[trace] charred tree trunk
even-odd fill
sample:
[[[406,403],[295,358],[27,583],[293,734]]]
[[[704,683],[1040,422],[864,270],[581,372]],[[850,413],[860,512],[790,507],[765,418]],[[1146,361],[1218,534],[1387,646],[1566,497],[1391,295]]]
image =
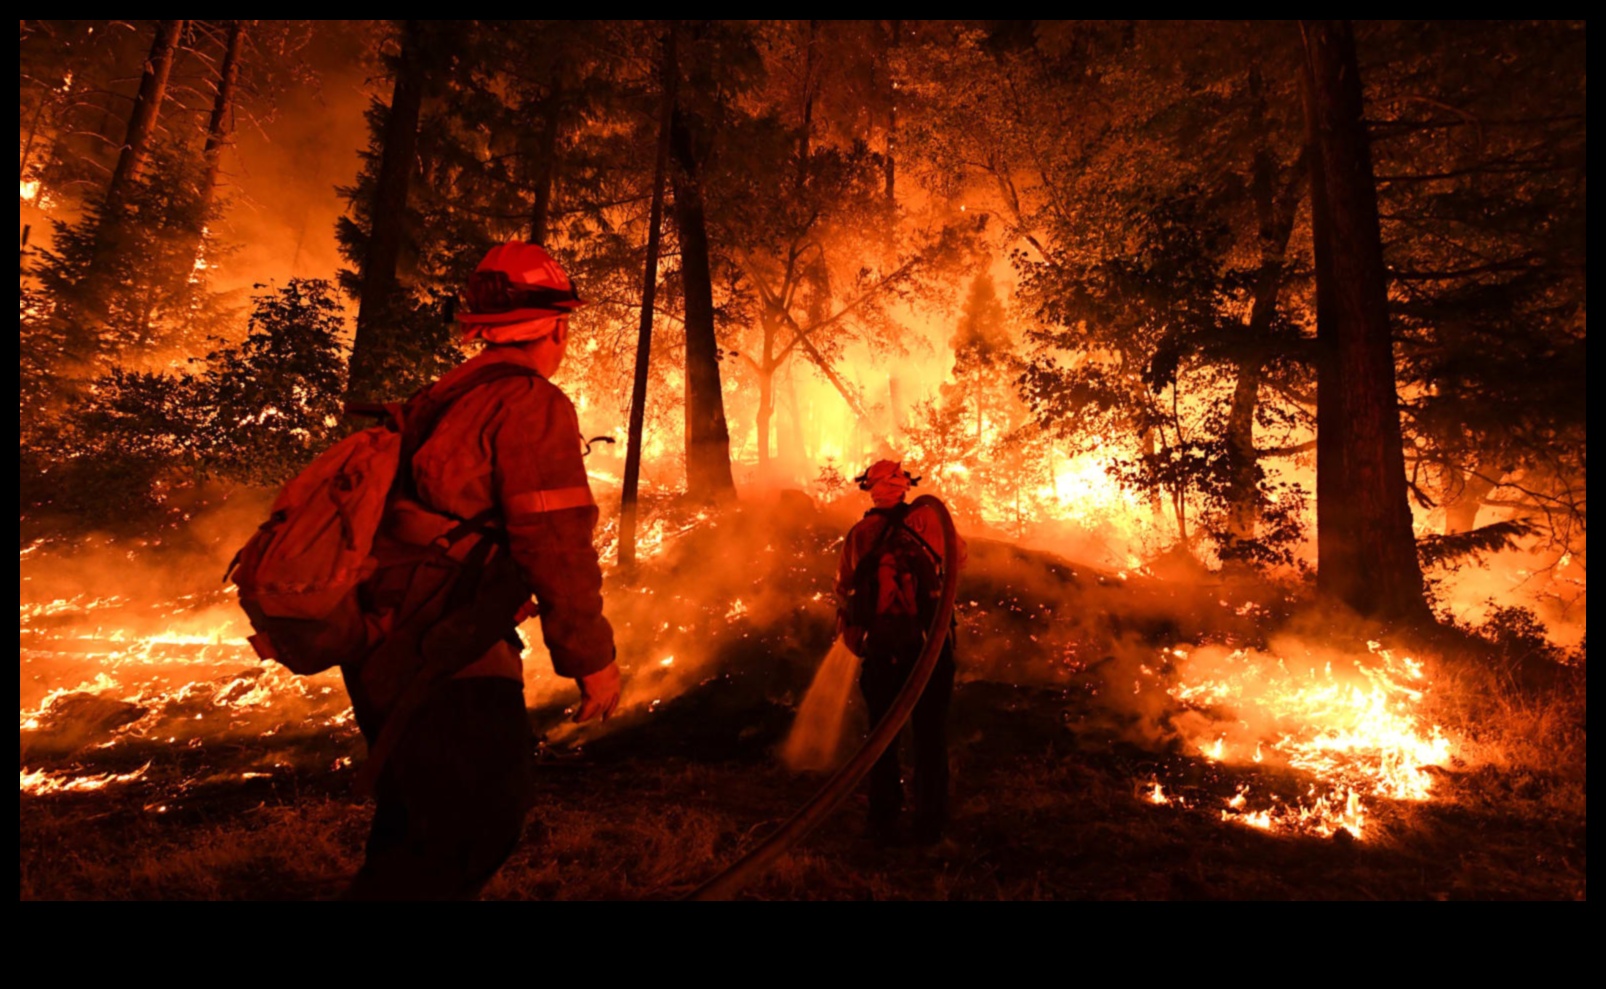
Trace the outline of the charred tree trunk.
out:
[[[360,400],[396,397],[383,394],[388,345],[386,335],[394,325],[399,285],[397,270],[405,233],[408,193],[416,157],[424,81],[422,23],[411,20],[403,22],[391,103],[384,133],[380,167],[371,210],[371,225],[363,261],[359,307],[347,390],[350,397]]]
[[[680,243],[686,331],[686,430],[687,494],[698,501],[718,501],[735,495],[730,463],[728,426],[723,404],[712,298],[712,280],[701,183],[704,155],[702,128],[692,114],[677,106],[672,114],[671,149],[676,167],[672,170],[676,220]]]
[[[563,92],[563,69],[561,60],[554,62],[548,95],[542,109],[542,121],[534,179],[534,202],[531,215],[530,238],[532,243],[544,245],[548,236],[551,201],[556,167],[557,146],[561,123],[561,103]]]
[[[93,239],[88,267],[76,292],[77,321],[101,347],[106,343],[101,332],[111,304],[110,297],[113,288],[107,269],[109,261],[124,250],[124,202],[130,185],[137,180],[148,153],[177,47],[185,20],[164,20],[159,22],[142,74],[140,86],[131,110],[119,156],[102,201],[101,214]]]
[[[20,155],[19,170],[19,181],[26,181],[28,163],[40,129],[40,125],[48,102],[48,97],[42,95],[29,124],[26,138]]]
[[[817,21],[811,19],[808,23],[808,34],[805,51],[804,84],[801,126],[798,149],[798,169],[795,177],[797,190],[801,192],[806,187],[811,148],[813,107],[814,103]]]
[[[1350,472],[1346,462],[1347,446],[1343,438],[1345,397],[1337,364],[1336,321],[1333,298],[1336,288],[1332,266],[1331,226],[1322,155],[1318,153],[1318,133],[1315,84],[1310,63],[1306,61],[1303,78],[1307,149],[1312,211],[1313,261],[1316,286],[1317,452],[1317,525],[1318,585],[1326,595],[1343,599],[1356,572],[1358,555],[1351,539],[1356,526]]]
[[[784,318],[767,305],[760,312],[761,343],[757,360],[749,358],[748,362],[758,380],[759,398],[755,413],[755,437],[760,477],[767,477],[772,459],[770,441],[775,409],[775,377],[783,361],[776,356],[775,349],[780,325],[784,322]]]
[[[153,42],[142,72],[140,87],[132,108],[120,153],[105,194],[105,203],[108,213],[114,213],[120,206],[129,184],[135,181],[148,153],[180,36],[185,22],[181,20],[164,20],[159,22]]]
[[[1362,614],[1409,619],[1429,619],[1408,501],[1374,176],[1362,116],[1362,93],[1349,22],[1315,21],[1302,24],[1309,84],[1307,104],[1313,136],[1313,189],[1320,184],[1318,243],[1318,338],[1327,350],[1328,374],[1319,376],[1318,435],[1339,446],[1348,509],[1340,531],[1319,532],[1319,551],[1340,539],[1352,547],[1336,559],[1319,558],[1318,588]],[[1319,440],[1318,527],[1327,528],[1321,513],[1321,448]],[[1341,392],[1340,419],[1327,401]],[[1324,304],[1321,282],[1329,283]]]
[[[232,131],[232,113],[239,70],[239,60],[244,38],[244,22],[235,19],[229,23],[225,54],[220,70],[218,86],[208,126],[208,131],[203,153],[205,164],[200,198],[203,204],[211,204],[220,173],[222,155]]]
[[[1229,534],[1236,540],[1254,539],[1260,512],[1260,455],[1254,445],[1253,433],[1260,385],[1272,342],[1270,337],[1285,276],[1286,255],[1306,171],[1299,162],[1284,185],[1278,189],[1278,165],[1270,147],[1264,119],[1263,84],[1258,70],[1253,70],[1249,81],[1256,127],[1261,142],[1255,157],[1251,182],[1257,217],[1260,254],[1249,321],[1247,353],[1238,361],[1237,378],[1228,420]]]
[[[229,21],[225,48],[203,151],[204,168],[197,195],[201,216],[208,211],[214,198],[221,170],[221,160],[232,130],[232,113],[239,71],[239,60],[244,38],[244,21]],[[202,226],[190,231],[191,245],[188,250],[175,252],[175,256],[193,263],[201,252],[206,229]]]
[[[1254,425],[1263,366],[1257,356],[1240,360],[1229,413],[1227,434],[1229,519],[1228,530],[1233,540],[1250,540],[1255,537],[1260,508],[1258,455],[1254,445]]]
[[[622,569],[634,567],[639,482],[645,410],[649,376],[652,325],[657,283],[664,192],[677,73],[674,30],[672,26],[666,33],[662,58],[662,96],[643,280],[642,301],[623,479],[618,551],[618,562]]]

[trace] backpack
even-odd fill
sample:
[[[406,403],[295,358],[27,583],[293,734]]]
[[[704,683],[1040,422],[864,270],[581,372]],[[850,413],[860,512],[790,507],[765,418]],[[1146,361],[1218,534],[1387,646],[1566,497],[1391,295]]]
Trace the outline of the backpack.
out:
[[[266,520],[235,556],[223,578],[236,584],[239,601],[255,632],[247,640],[261,659],[277,661],[302,676],[360,661],[385,633],[365,606],[363,587],[382,565],[374,554],[376,536],[391,505],[412,491],[411,458],[449,407],[473,387],[512,375],[534,376],[537,372],[516,364],[498,363],[476,370],[447,388],[425,387],[403,405],[351,406],[349,411],[383,415],[387,421],[352,434],[328,449],[281,489]],[[470,534],[487,535],[490,512],[449,527],[445,535],[413,555],[447,557],[456,543]],[[387,565],[418,560],[385,560]]]
[[[869,514],[882,516],[886,522],[856,567],[851,578],[848,617],[850,625],[865,630],[865,645],[871,650],[896,655],[919,648],[936,612],[941,585],[938,553],[905,522],[911,506],[902,504],[886,509],[872,509]]]

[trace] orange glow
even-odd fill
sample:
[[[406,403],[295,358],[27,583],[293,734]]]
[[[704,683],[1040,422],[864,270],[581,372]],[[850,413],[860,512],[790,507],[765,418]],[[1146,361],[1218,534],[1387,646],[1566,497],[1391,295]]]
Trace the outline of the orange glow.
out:
[[[1205,646],[1178,660],[1176,680],[1167,690],[1190,713],[1175,720],[1187,746],[1204,758],[1227,765],[1279,765],[1306,774],[1316,781],[1292,798],[1269,797],[1274,805],[1250,810],[1246,786],[1227,802],[1222,818],[1268,830],[1330,835],[1341,829],[1360,839],[1367,835],[1367,798],[1415,801],[1432,799],[1434,778],[1428,768],[1448,765],[1455,747],[1439,726],[1426,723],[1421,710],[1431,686],[1419,661],[1394,655],[1374,642],[1366,656],[1299,656],[1291,649],[1285,654]]]

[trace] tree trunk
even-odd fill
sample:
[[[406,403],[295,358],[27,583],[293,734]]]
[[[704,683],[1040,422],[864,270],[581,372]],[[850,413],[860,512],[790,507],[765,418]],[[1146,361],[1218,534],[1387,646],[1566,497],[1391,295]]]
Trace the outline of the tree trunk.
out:
[[[26,181],[28,164],[40,127],[40,123],[48,102],[48,97],[43,94],[30,121],[24,145],[20,155],[19,172],[19,181]]]
[[[662,68],[662,96],[642,293],[642,302],[627,440],[627,454],[624,468],[618,550],[618,566],[627,572],[635,565],[635,542],[637,523],[637,503],[651,344],[651,334],[657,282],[664,189],[677,73],[674,30],[672,26],[665,35]]]
[[[808,34],[805,51],[804,86],[801,127],[798,148],[798,167],[795,178],[797,190],[801,192],[806,187],[811,152],[812,122],[813,115],[817,21],[811,19],[808,23]]]
[[[227,39],[203,151],[204,169],[196,195],[203,217],[213,201],[220,174],[222,157],[232,130],[232,111],[239,70],[239,58],[244,38],[244,21],[234,20],[229,22]],[[205,230],[203,226],[187,232],[192,244],[187,250],[175,252],[175,256],[193,264],[201,252]]]
[[[151,136],[154,132],[180,35],[185,22],[181,20],[164,20],[159,22],[148,57],[143,68],[140,86],[131,111],[120,153],[105,195],[105,203],[109,214],[119,207],[129,184],[135,181],[148,153]]]
[[[557,141],[561,123],[561,104],[563,85],[563,68],[561,60],[553,62],[551,86],[542,109],[542,122],[534,180],[534,203],[532,209],[530,235],[531,242],[544,245],[548,237],[551,200],[556,166]]]
[[[1307,151],[1312,211],[1313,263],[1316,284],[1317,454],[1316,462],[1318,587],[1322,594],[1341,601],[1350,598],[1357,575],[1357,549],[1351,540],[1356,526],[1353,488],[1346,460],[1347,446],[1343,438],[1345,397],[1338,371],[1334,301],[1336,285],[1332,267],[1331,225],[1322,154],[1318,154],[1317,95],[1311,64],[1307,58],[1303,74]]]
[[[236,20],[229,22],[228,36],[203,153],[205,164],[200,197],[202,203],[209,205],[213,197],[220,173],[222,155],[232,131],[232,111],[239,70],[239,59],[244,37],[244,22]]]
[[[735,496],[730,464],[729,433],[723,404],[712,298],[712,280],[701,186],[703,153],[697,145],[703,138],[692,116],[677,106],[672,116],[671,147],[676,166],[672,173],[675,213],[680,242],[686,333],[686,428],[687,496],[700,501],[716,501]]]
[[[1325,381],[1319,373],[1319,439],[1337,425],[1346,487],[1351,495],[1348,528],[1329,534],[1352,545],[1335,568],[1333,559],[1319,559],[1318,587],[1366,616],[1429,619],[1408,501],[1374,178],[1362,113],[1362,92],[1349,22],[1315,21],[1302,24],[1310,83],[1308,103],[1314,132],[1313,189],[1320,180],[1323,221],[1318,247],[1325,241],[1326,263],[1318,259],[1318,337],[1331,340],[1331,370]],[[1343,393],[1340,420],[1326,402],[1334,394],[1333,384]],[[1323,310],[1321,287],[1324,276],[1329,285]]]
[[[357,400],[396,398],[384,393],[388,352],[387,332],[392,332],[399,285],[397,271],[405,232],[407,203],[411,177],[416,165],[417,142],[423,92],[422,23],[410,19],[401,25],[401,46],[394,78],[392,98],[384,133],[381,159],[371,211],[371,226],[364,256],[358,315],[348,383],[348,396]]]
[[[1264,372],[1264,358],[1285,277],[1285,261],[1303,183],[1304,168],[1297,163],[1286,185],[1279,190],[1277,180],[1278,166],[1270,146],[1265,114],[1263,82],[1258,68],[1250,71],[1249,82],[1254,123],[1259,143],[1253,165],[1251,184],[1257,218],[1260,255],[1247,334],[1247,354],[1238,361],[1237,378],[1228,420],[1228,532],[1236,540],[1254,539],[1260,514],[1259,469],[1253,434],[1260,385]]]
[[[1158,453],[1158,445],[1156,431],[1152,426],[1145,426],[1140,430],[1139,439],[1144,455],[1152,460]],[[1159,486],[1151,490],[1149,498],[1149,504],[1151,516],[1155,523],[1159,525],[1163,512],[1163,498]]]
[[[128,188],[136,180],[147,155],[180,36],[185,22],[181,20],[164,20],[159,22],[141,78],[140,87],[129,116],[120,153],[102,203],[102,210],[91,247],[89,264],[77,291],[77,319],[100,347],[109,343],[102,332],[109,306],[112,289],[106,269],[109,261],[123,250],[123,210]]]
[[[1245,359],[1238,364],[1236,382],[1229,412],[1227,436],[1229,517],[1228,530],[1233,540],[1252,540],[1255,536],[1260,506],[1258,457],[1254,445],[1254,426],[1262,368],[1259,357]]]

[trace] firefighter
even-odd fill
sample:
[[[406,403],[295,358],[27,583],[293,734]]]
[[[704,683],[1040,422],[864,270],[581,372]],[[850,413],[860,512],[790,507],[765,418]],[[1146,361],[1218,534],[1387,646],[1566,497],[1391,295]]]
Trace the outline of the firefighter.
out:
[[[845,537],[837,577],[838,630],[847,646],[861,657],[860,687],[873,724],[878,723],[891,706],[918,658],[938,603],[944,539],[939,516],[929,508],[912,509],[904,499],[917,480],[894,461],[880,460],[856,479],[874,505]],[[945,725],[955,677],[953,629],[950,625],[939,659],[911,716],[914,754],[915,815],[909,836],[920,845],[939,842],[947,822],[949,772]],[[869,828],[872,839],[883,844],[896,841],[905,796],[896,740],[875,764],[870,775]],[[964,565],[964,542],[959,542],[960,557],[951,564]]]
[[[592,539],[598,513],[587,483],[575,406],[549,379],[563,360],[570,337],[569,314],[583,303],[563,269],[539,245],[511,242],[492,248],[473,274],[457,315],[466,339],[483,341],[482,352],[442,377],[431,390],[480,374],[489,380],[468,389],[447,408],[411,459],[412,500],[394,502],[381,529],[391,545],[426,544],[439,534],[440,520],[489,518],[487,533],[498,549],[475,578],[475,600],[514,595],[526,608],[505,618],[505,637],[482,654],[456,658],[457,672],[433,687],[409,716],[375,783],[376,810],[363,864],[346,895],[355,899],[473,898],[516,848],[527,812],[533,742],[523,696],[522,645],[514,629],[519,619],[537,613],[555,672],[577,681],[581,696],[576,721],[609,717],[618,701],[621,685],[611,627],[603,614],[602,577]],[[370,744],[392,713],[364,687],[385,670],[344,670],[359,723]],[[482,368],[502,362],[521,366],[519,372],[485,376]],[[449,640],[437,650],[463,647]]]

